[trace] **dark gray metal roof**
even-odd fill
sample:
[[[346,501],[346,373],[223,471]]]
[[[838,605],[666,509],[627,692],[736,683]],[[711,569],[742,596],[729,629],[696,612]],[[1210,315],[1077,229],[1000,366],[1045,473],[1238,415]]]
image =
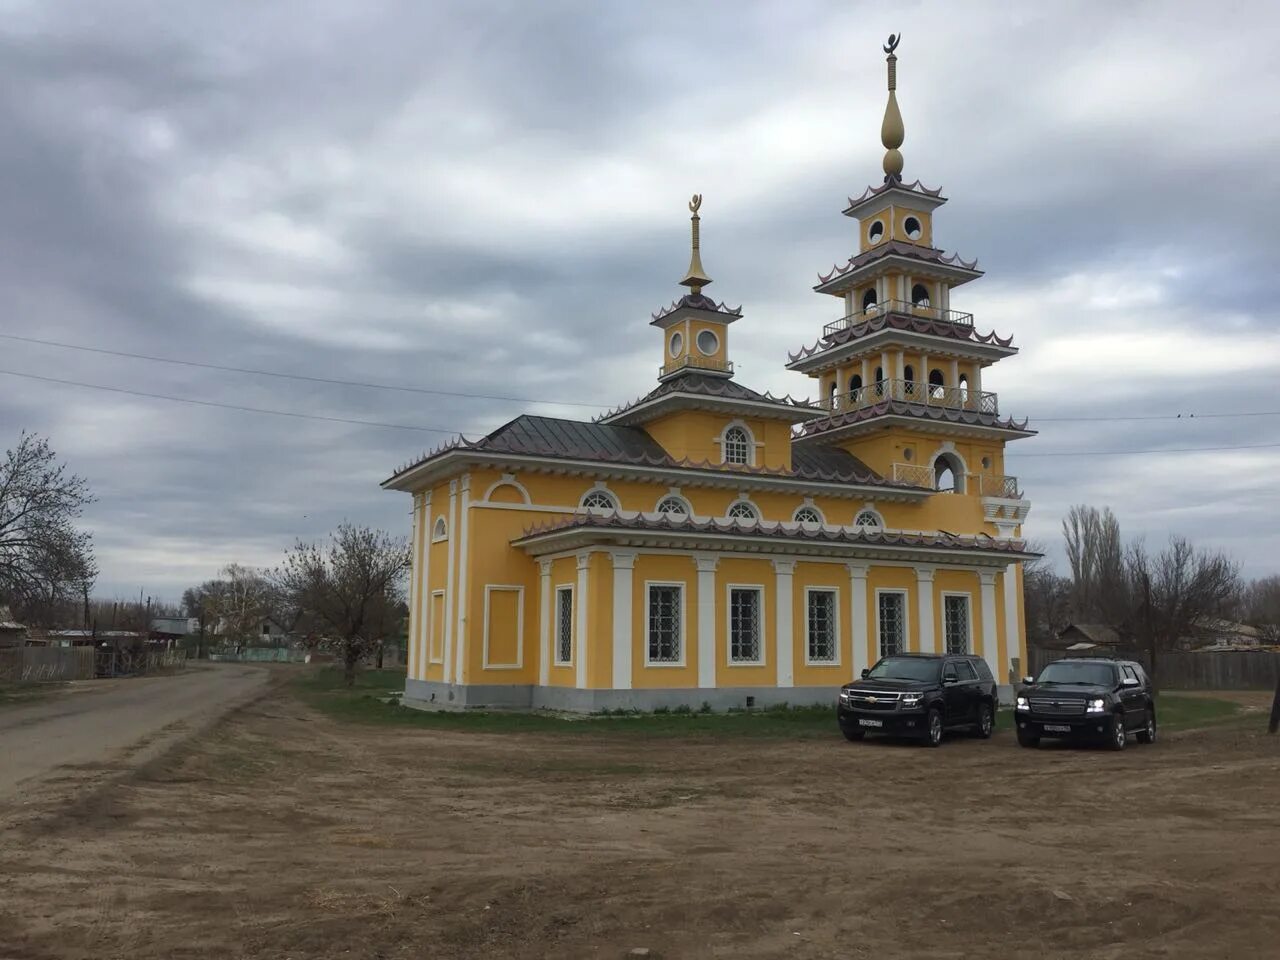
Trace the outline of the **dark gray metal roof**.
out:
[[[675,461],[642,429],[531,415],[523,415],[494,431],[478,442],[474,448],[490,451],[573,457],[587,459],[642,461],[675,465]]]

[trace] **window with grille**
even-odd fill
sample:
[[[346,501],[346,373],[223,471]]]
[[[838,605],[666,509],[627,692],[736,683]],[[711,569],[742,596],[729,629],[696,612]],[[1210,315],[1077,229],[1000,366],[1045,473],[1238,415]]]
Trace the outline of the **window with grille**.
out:
[[[729,518],[749,520],[754,520],[758,519],[758,513],[754,505],[747,501],[736,501],[728,508],[727,515]]]
[[[661,514],[667,514],[679,516],[688,516],[688,509],[684,501],[677,497],[667,497],[658,504],[657,512]]]
[[[762,597],[760,588],[754,587],[730,588],[729,597],[729,658],[732,663],[758,663],[761,659],[761,615]]]
[[[556,598],[556,650],[555,659],[557,664],[567,664],[572,661],[573,643],[573,592],[571,587],[562,587],[557,589]]]
[[[883,592],[878,595],[878,620],[880,653],[882,657],[903,653],[906,648],[906,625],[905,614],[906,594],[901,592]]]
[[[798,509],[795,513],[793,518],[795,522],[820,524],[824,521],[821,514],[816,508],[809,506],[805,506]]]
[[[681,640],[682,588],[678,585],[650,585],[648,592],[648,609],[647,654],[649,663],[678,663],[682,660]]]
[[[878,530],[883,528],[883,521],[879,514],[872,510],[863,510],[856,517],[854,523],[854,527],[872,530]]]
[[[837,593],[833,590],[808,590],[807,611],[807,660],[812,663],[834,663],[838,661]]]
[[[724,432],[722,445],[724,463],[745,465],[750,463],[751,457],[751,442],[746,430],[735,425]]]
[[[616,510],[617,505],[612,495],[605,491],[599,490],[591,490],[583,499],[581,504],[584,508],[593,509]]]
[[[943,597],[944,611],[944,633],[947,652],[953,654],[968,654],[970,650],[970,620],[969,597],[960,595],[947,595]]]

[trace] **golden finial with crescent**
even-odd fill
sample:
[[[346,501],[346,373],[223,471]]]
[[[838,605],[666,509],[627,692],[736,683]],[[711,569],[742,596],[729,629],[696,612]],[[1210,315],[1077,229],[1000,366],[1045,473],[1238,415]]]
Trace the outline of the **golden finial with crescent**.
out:
[[[695,215],[697,215],[702,202],[702,196],[699,194],[694,194],[688,206],[690,211]]]
[[[699,295],[703,287],[712,281],[707,276],[700,260],[699,211],[702,201],[702,195],[694,194],[689,202],[688,207],[691,212],[691,258],[689,268],[684,279],[679,283],[690,288],[691,295]]]

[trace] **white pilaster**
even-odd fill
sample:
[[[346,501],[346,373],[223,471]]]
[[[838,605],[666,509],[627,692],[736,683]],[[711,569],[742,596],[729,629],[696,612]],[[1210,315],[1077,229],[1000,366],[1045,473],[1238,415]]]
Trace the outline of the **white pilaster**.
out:
[[[795,561],[773,560],[773,566],[775,571],[776,617],[775,629],[776,641],[777,687],[794,687],[793,596],[793,578]]]
[[[552,624],[555,613],[552,608],[551,573],[552,560],[542,558],[539,562],[540,577],[539,676],[539,685],[544,686],[549,685],[549,673],[552,656],[551,645]]]
[[[958,388],[959,386],[959,372],[958,359],[952,359],[950,363],[950,386]]]
[[[633,572],[636,556],[635,552],[611,551],[613,569],[612,686],[616,689],[630,689],[632,684]]]
[[[870,359],[864,356],[861,361],[861,380],[864,390],[870,383]]]
[[[850,626],[852,679],[860,679],[862,670],[868,668],[867,653],[869,645],[868,630],[868,564],[849,563],[846,566],[850,576],[850,589],[851,605]]]
[[[995,585],[996,573],[984,571],[979,574],[981,586],[981,596],[983,631],[983,648],[982,655],[998,684],[1001,682],[1002,673],[1000,667],[997,642],[996,607]]]
[[[939,650],[936,643],[934,617],[934,576],[936,568],[929,566],[917,566],[915,570],[917,581],[917,593],[920,653],[935,653]]]
[[[445,622],[443,626],[444,643],[443,666],[443,679],[445,683],[453,683],[454,643],[454,622],[453,617],[457,559],[456,552],[458,531],[457,516],[457,480],[451,480],[449,484],[448,531],[449,539],[446,544],[446,565]]]
[[[893,378],[892,369],[890,363],[890,355],[888,351],[882,351],[881,358],[881,366],[882,376],[886,381]]]
[[[1001,675],[997,674],[997,680],[1006,683],[1016,682],[1013,669],[1015,660],[1021,660],[1021,632],[1019,628],[1017,590],[1017,563],[1011,563],[1005,569],[1003,578],[1004,612],[1006,643],[1006,667],[1002,680]],[[1025,662],[1020,664],[1025,675]]]
[[[927,353],[921,355],[921,368],[917,376],[917,380],[921,385],[917,391],[917,399],[923,401],[927,400],[929,393],[929,389],[928,385],[929,379],[929,358]]]
[[[715,615],[717,558],[713,556],[694,556],[697,573],[697,635],[698,685],[702,688],[714,688],[716,684],[716,620]]]
[[[409,601],[411,634],[409,643],[407,675],[411,680],[420,678],[421,642],[420,638],[423,614],[419,604],[419,584],[422,571],[423,556],[422,549],[422,522],[423,508],[420,495],[414,494],[412,498],[412,554]]]
[[[458,598],[455,670],[457,684],[467,683],[466,659],[468,618],[467,607],[468,532],[470,509],[470,474],[462,476],[459,485],[459,519],[455,528],[458,532]]]
[[[577,586],[575,592],[575,638],[576,688],[586,689],[588,685],[587,663],[588,657],[588,602],[590,551],[577,555]]]
[[[430,514],[431,492],[427,491],[422,496],[422,502],[416,527],[421,558],[420,570],[417,578],[417,595],[415,608],[418,613],[417,623],[418,679],[425,679],[430,653],[429,649],[430,639],[429,629],[430,605],[429,575],[430,567]]]
[[[980,394],[982,390],[982,363],[974,363],[974,371],[973,390]]]

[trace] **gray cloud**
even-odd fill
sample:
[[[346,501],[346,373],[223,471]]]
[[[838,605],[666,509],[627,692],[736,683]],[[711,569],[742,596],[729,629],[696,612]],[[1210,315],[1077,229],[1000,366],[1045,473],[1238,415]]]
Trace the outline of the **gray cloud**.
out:
[[[1276,451],[1099,458],[1039,457],[1055,450],[1129,450],[1280,442],[1280,418],[1070,424],[1050,417],[1271,409],[1280,347],[1275,232],[1278,68],[1268,46],[1277,17],[1260,2],[1237,9],[1226,32],[1215,10],[1192,4],[919,7],[883,20],[876,7],[820,2],[723,6],[409,3],[152,4],[106,0],[83,10],[31,3],[9,11],[0,27],[0,288],[6,308],[0,331],[130,351],[436,389],[612,404],[648,390],[660,353],[647,314],[674,296],[687,245],[684,197],[704,192],[704,252],[716,295],[746,306],[731,347],[745,383],[803,395],[807,381],[782,369],[786,351],[813,340],[839,304],[809,292],[817,273],[853,252],[853,224],[839,215],[845,197],[878,180],[883,36],[899,29],[907,175],[946,188],[937,231],[942,245],[980,259],[989,276],[957,292],[955,304],[1016,337],[1024,352],[988,375],[1007,412],[1043,417],[1041,437],[1012,446],[1009,461],[1035,503],[1029,533],[1049,540],[1071,502],[1111,503],[1129,530],[1159,540],[1175,529],[1231,550],[1257,574],[1274,568]],[[25,428],[44,432],[100,496],[89,514],[104,565],[104,590],[171,595],[230,560],[269,564],[294,538],[319,536],[344,516],[405,530],[406,504],[376,482],[443,436],[258,416],[0,377],[0,440]],[[481,432],[522,411],[521,403],[424,396],[224,374],[0,340],[0,368],[227,403]],[[568,416],[594,409],[537,405]]]

